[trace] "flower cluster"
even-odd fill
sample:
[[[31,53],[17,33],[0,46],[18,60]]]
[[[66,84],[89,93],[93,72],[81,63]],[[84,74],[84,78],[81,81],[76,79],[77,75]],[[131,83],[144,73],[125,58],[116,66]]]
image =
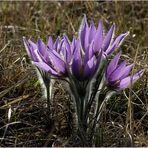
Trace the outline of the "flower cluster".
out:
[[[35,44],[33,41],[23,38],[26,49],[30,57],[31,57],[32,63],[42,71],[48,75],[42,76],[47,89],[50,85],[47,81],[53,77],[68,81],[69,83],[69,89],[72,94],[75,104],[76,112],[78,120],[78,128],[80,133],[81,139],[85,142],[87,138],[84,136],[88,134],[94,133],[96,125],[98,122],[102,108],[104,104],[115,92],[123,90],[129,87],[130,85],[135,83],[143,74],[144,70],[142,70],[133,75],[129,75],[134,64],[128,65],[127,64],[126,60],[119,64],[119,61],[121,56],[121,52],[116,55],[110,63],[110,55],[116,51],[120,46],[129,32],[124,33],[120,35],[114,39],[115,29],[115,25],[114,23],[106,34],[104,31],[103,24],[101,20],[99,22],[97,28],[92,20],[89,26],[86,16],[84,16],[79,32],[78,37],[74,37],[71,42],[65,34],[62,38],[58,37],[55,42],[50,36],[46,45],[40,38]],[[89,119],[90,110],[93,105],[93,102],[96,102],[94,115],[94,119]],[[100,92],[105,94],[105,98],[101,105],[99,102],[99,96]]]
[[[108,32],[105,35],[103,25],[101,20],[100,20],[96,29],[93,20],[90,25],[90,27],[87,21],[86,16],[84,16],[78,38],[73,38],[71,43],[66,35],[62,38],[61,40],[59,36],[54,43],[54,41],[50,36],[47,45],[39,38],[36,44],[30,40],[26,40],[24,37],[24,43],[27,50],[34,64],[41,69],[54,76],[59,77],[68,77],[70,74],[80,81],[83,81],[91,79],[97,71],[99,67],[102,60],[107,57],[119,48],[121,44],[125,38],[129,33],[124,33],[120,35],[113,41],[114,36],[115,32],[115,25],[113,24]],[[117,65],[120,58],[121,54],[118,54],[112,62],[108,65],[106,75],[106,79],[111,87],[118,90],[124,89],[130,86],[131,77],[127,77],[127,76],[131,70],[132,65],[126,66],[126,62],[124,62],[118,66]],[[142,76],[143,71],[138,72],[133,78],[133,83]]]

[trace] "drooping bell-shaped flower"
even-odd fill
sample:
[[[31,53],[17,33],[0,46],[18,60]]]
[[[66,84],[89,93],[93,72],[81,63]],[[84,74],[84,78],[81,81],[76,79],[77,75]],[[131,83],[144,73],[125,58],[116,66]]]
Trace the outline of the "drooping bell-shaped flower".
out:
[[[123,90],[129,87],[131,85],[129,84],[134,84],[142,75],[144,71],[145,70],[142,70],[138,72],[132,76],[129,76],[129,72],[130,73],[133,66],[133,64],[126,66],[126,61],[124,61],[120,64],[118,64],[120,59],[121,53],[120,53],[116,55],[114,59],[110,62],[107,68],[105,76],[106,76],[106,80],[108,84],[108,86],[112,89],[119,90]]]
[[[125,38],[129,33],[130,32],[124,33],[120,35],[113,41],[114,36],[115,32],[115,24],[113,24],[107,34],[104,33],[103,24],[101,20],[100,20],[97,29],[95,26],[93,20],[90,25],[90,27],[87,21],[87,20],[86,16],[84,16],[81,27],[80,28],[80,32],[79,34],[83,50],[85,51],[92,42],[94,42],[94,53],[96,54],[100,53],[101,49],[105,52],[103,53],[108,56],[109,55],[119,48],[121,44]]]

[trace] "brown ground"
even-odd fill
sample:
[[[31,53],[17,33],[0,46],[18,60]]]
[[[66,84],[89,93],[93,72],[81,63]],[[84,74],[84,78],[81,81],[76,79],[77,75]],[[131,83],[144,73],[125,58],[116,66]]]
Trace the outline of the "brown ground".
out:
[[[28,58],[22,40],[23,35],[36,41],[39,36],[46,42],[49,35],[54,38],[65,33],[72,38],[72,34],[77,35],[78,27],[85,12],[89,20],[94,20],[96,24],[101,17],[107,30],[114,21],[116,25],[116,35],[130,30],[130,35],[126,40],[121,48],[122,52],[129,61],[135,63],[134,72],[140,69],[148,66],[148,2],[99,2],[15,2],[4,2],[0,2],[0,146],[54,146],[60,146],[64,145],[68,146],[80,146],[73,137],[70,141],[75,141],[75,145],[71,143],[67,145],[66,144],[72,134],[71,132],[74,127],[74,119],[72,115],[73,110],[71,106],[70,99],[60,82],[55,85],[54,94],[53,119],[55,120],[54,128],[50,126],[53,124],[49,120],[45,105],[46,101],[42,99],[39,83],[38,84],[36,73],[32,65],[28,62]],[[148,146],[148,103],[147,99],[148,97],[147,70],[143,76],[140,80],[139,80],[131,91],[128,90],[123,94],[112,99],[106,108],[101,122],[103,126],[99,132],[100,137],[100,146],[132,146],[130,136],[132,133],[130,129],[133,129],[133,146],[143,146]],[[133,109],[133,118],[129,118],[129,109]],[[129,95],[132,100],[132,107],[128,106]],[[10,120],[8,120],[8,113],[11,113]]]

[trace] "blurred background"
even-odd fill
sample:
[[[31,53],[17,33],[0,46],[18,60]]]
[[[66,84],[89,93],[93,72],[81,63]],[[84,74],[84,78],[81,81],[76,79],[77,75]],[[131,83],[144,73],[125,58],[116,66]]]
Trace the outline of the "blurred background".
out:
[[[133,72],[148,67],[148,1],[136,2],[105,1],[75,2],[70,1],[64,2],[35,1],[29,2],[1,1],[0,4],[0,146],[51,146],[58,141],[62,141],[62,144],[70,137],[73,126],[72,110],[70,100],[65,91],[61,83],[57,82],[54,89],[55,105],[54,115],[55,123],[55,128],[52,129],[48,120],[48,116],[44,108],[46,101],[42,96],[40,86],[38,82],[36,72],[34,68],[30,63],[22,41],[23,36],[30,38],[35,42],[40,36],[46,43],[50,35],[55,39],[59,36],[67,34],[71,40],[73,35],[77,36],[80,24],[84,14],[86,14],[89,22],[93,20],[97,26],[99,19],[103,20],[104,25],[106,32],[114,22],[116,25],[116,36],[125,32],[130,31],[130,35],[125,40],[120,49],[123,54],[123,59],[127,58],[129,63],[136,63]],[[128,135],[128,121],[132,119],[132,125],[134,141],[133,140],[134,146],[148,146],[148,95],[147,70],[142,77],[131,90],[131,94],[128,89],[120,96],[118,96],[107,105],[102,121],[104,124],[104,128],[103,132],[99,132],[102,134],[102,146],[129,146],[131,141]],[[128,96],[132,97],[132,104],[133,118],[128,120]]]

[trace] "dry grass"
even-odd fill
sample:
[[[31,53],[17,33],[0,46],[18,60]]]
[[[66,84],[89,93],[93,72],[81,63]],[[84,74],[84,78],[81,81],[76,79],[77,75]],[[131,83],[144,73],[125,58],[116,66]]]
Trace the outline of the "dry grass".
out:
[[[49,35],[55,38],[59,35],[68,34],[72,39],[72,34],[77,35],[78,27],[85,12],[90,21],[92,18],[97,23],[100,18],[104,20],[104,26],[108,29],[114,21],[117,27],[116,34],[119,34],[130,30],[130,35],[124,43],[121,49],[125,57],[128,58],[129,62],[134,62],[135,64],[134,72],[142,68],[147,68],[148,58],[148,2],[64,2],[36,2],[0,2],[0,139],[1,146],[46,146],[57,145],[61,146],[66,143],[71,134],[71,129],[74,125],[69,124],[73,119],[71,105],[69,102],[69,98],[65,93],[64,89],[60,83],[55,84],[55,98],[54,115],[55,125],[52,129],[50,123],[48,120],[48,115],[44,106],[46,102],[42,99],[39,84],[38,86],[36,73],[33,67],[29,64],[27,55],[22,42],[22,37],[25,36],[31,38],[35,41],[40,35],[46,42]],[[123,95],[118,96],[110,101],[106,108],[102,119],[103,127],[99,134],[101,135],[100,146],[148,146],[148,104],[147,100],[148,96],[147,71],[145,73],[135,86],[129,90],[125,91]]]

